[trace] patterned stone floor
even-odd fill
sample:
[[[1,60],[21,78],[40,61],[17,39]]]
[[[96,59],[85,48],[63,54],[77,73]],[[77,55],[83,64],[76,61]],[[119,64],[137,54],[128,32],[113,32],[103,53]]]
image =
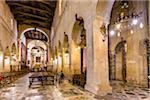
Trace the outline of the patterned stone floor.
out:
[[[112,90],[113,90],[112,93],[110,93],[105,96],[100,96],[102,97],[98,96],[95,96],[96,98],[102,100],[100,99],[105,100],[150,100],[150,90],[147,88],[140,88],[136,86],[124,85],[120,82],[111,82]]]
[[[72,86],[72,85],[65,82],[62,84],[58,86],[49,85],[45,86],[35,85],[34,87],[30,88],[28,88],[28,77],[32,74],[28,74],[18,80],[12,84],[8,85],[8,86],[1,89],[0,90],[0,100],[150,100],[149,92],[148,89],[146,89],[135,87],[125,86],[124,88],[121,84],[117,83],[112,83],[113,89],[113,93],[109,93],[108,95],[104,96],[97,96],[83,89],[76,86]]]
[[[93,96],[84,93],[82,90],[67,83],[67,85],[65,82],[62,84],[58,86],[50,85],[43,86],[39,85],[34,85],[30,88],[28,87],[29,85],[28,80],[29,82],[28,77],[32,74],[29,74],[19,79],[15,82],[13,84],[9,84],[9,85],[5,87],[0,89],[0,100],[94,100],[94,96],[92,95]]]

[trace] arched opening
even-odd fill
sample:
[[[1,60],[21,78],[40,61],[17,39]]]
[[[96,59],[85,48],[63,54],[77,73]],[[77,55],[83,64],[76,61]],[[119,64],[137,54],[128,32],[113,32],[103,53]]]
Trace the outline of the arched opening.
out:
[[[7,46],[4,53],[4,71],[7,72],[11,71],[10,64],[10,58],[11,54],[10,56],[10,50],[8,46]]]
[[[82,77],[79,79],[83,87],[84,87],[86,80],[86,72],[87,68],[86,61],[87,61],[86,57],[87,59],[86,54],[87,56],[86,52],[87,54],[86,43],[86,31],[84,27],[84,21],[82,17],[77,17],[77,16],[76,14],[76,19],[75,23],[73,27],[72,34],[71,49],[71,66],[73,67],[73,71],[74,75],[78,75],[79,77],[77,78]]]
[[[49,38],[47,34],[43,31],[37,28],[29,28],[25,30],[22,33],[20,39],[21,37],[20,46],[20,55],[21,53],[20,57],[21,69],[27,69],[27,68],[31,69],[35,68],[36,69],[35,67],[37,66],[41,68],[37,68],[37,69],[44,68],[47,70],[48,54],[48,49],[47,45],[48,47],[47,43],[49,42]],[[38,64],[34,62],[35,63],[30,62],[32,61],[31,57],[32,59],[31,55],[36,47],[36,50],[37,48],[37,51],[45,52],[44,53],[44,54],[39,57],[39,54],[37,58],[37,56],[34,56],[34,58],[41,59],[39,63]],[[45,50],[43,51],[41,51],[42,50],[38,48],[37,47],[41,47]],[[44,61],[43,63],[42,59],[44,55]],[[33,61],[37,61],[35,60],[37,59],[33,60]],[[35,47],[34,49],[31,48]]]
[[[58,63],[58,67],[57,72],[59,72],[63,70],[63,58],[62,49],[62,45],[59,39],[58,44],[58,49],[57,50],[58,54],[57,52]]]
[[[11,56],[10,61],[11,59],[10,66],[10,70],[13,71],[17,71],[18,69],[18,64],[17,55],[16,46],[14,42],[11,49]]]
[[[74,72],[75,74],[84,73],[86,69],[84,65],[86,63],[82,62],[84,61],[84,54],[86,51],[86,31],[84,27],[84,23],[83,18],[80,17],[79,19],[78,17],[73,27],[72,36],[72,44],[71,42],[72,46],[71,45],[72,49],[72,53],[73,55],[72,58],[72,62],[73,60],[72,64],[74,67]]]
[[[146,83],[146,79],[148,78],[144,77],[148,74],[143,70],[147,70],[146,67],[145,61],[143,61],[147,58],[144,55],[139,53],[140,48],[140,41],[147,37],[146,36],[146,35],[143,28],[146,21],[146,19],[143,19],[145,15],[145,7],[144,9],[145,2],[133,1],[127,0],[123,1],[122,0],[118,1],[115,1],[113,5],[110,18],[109,31],[109,56],[110,80],[119,80],[124,83],[130,83],[134,85],[138,84],[143,85]],[[138,9],[139,5],[141,8],[141,10]],[[143,53],[145,52],[146,54],[145,50]],[[140,78],[135,78],[138,77]],[[121,39],[121,43],[120,41]]]
[[[38,40],[34,40],[30,41],[27,45],[27,65],[29,69],[35,71],[39,71],[40,69],[44,69],[45,65],[46,67],[47,61],[47,55],[48,57],[47,52],[47,48],[46,44],[42,41]]]
[[[71,74],[72,73],[70,63],[70,56],[69,45],[69,41],[68,36],[64,31],[64,36],[62,49],[63,57],[63,71],[65,75],[69,78],[69,77]]]
[[[121,81],[126,82],[126,69],[127,71],[126,67],[127,63],[126,65],[126,41],[123,41],[123,40],[117,44],[115,48],[115,56],[114,54],[115,58],[115,61],[114,59],[115,63],[115,69],[113,69],[114,71],[114,75],[115,73],[114,77],[115,75],[114,79],[117,80]]]
[[[56,46],[55,46],[54,50],[53,54],[54,52],[53,65],[54,65],[53,68],[53,72],[56,73],[57,73],[59,69],[58,66],[58,50]]]
[[[47,37],[49,43],[49,36],[46,34],[48,33],[46,33],[42,30],[38,28],[28,28],[24,30],[21,34],[20,38],[22,41],[22,42],[26,40],[24,40],[25,36],[24,33],[26,33],[28,31],[35,31],[36,30],[42,33]]]

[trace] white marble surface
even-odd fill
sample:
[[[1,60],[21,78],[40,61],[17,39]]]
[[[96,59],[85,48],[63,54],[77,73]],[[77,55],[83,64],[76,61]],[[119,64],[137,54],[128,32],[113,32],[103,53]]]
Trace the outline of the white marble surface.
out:
[[[28,88],[29,83],[28,82],[28,76],[31,74],[29,74],[19,79],[15,82],[5,87],[0,89],[0,100],[150,100],[150,95],[147,93],[150,93],[147,88],[142,88],[134,87],[126,85],[126,86],[121,85],[121,83],[117,82],[111,82],[111,84],[113,88],[113,93],[109,94],[105,96],[97,96],[79,87],[75,86],[72,85],[67,82],[65,82],[57,86],[51,85],[44,86],[36,85],[32,86],[32,88]]]

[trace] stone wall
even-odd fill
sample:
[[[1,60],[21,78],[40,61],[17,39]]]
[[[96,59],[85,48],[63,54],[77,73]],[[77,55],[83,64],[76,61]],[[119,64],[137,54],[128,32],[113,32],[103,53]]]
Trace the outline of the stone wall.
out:
[[[1,41],[0,46],[1,44],[3,51],[2,50],[3,54],[6,49],[7,46],[9,48],[9,52],[11,51],[12,45],[14,42],[17,49],[17,33],[18,35],[17,28],[17,23],[12,14],[9,7],[4,0],[3,0],[1,1],[0,2],[0,31],[1,29],[0,34],[0,39]],[[4,71],[9,71],[9,69],[10,63],[6,64],[8,65],[4,64],[4,62],[3,60],[3,64],[0,64],[0,70],[3,71],[3,67],[5,67],[5,69],[8,69]],[[9,57],[8,59],[10,59]],[[9,68],[6,68],[7,67]]]
[[[73,51],[72,44],[72,35],[73,27],[75,23],[76,19],[75,14],[78,18],[82,18],[84,21],[84,27],[86,31],[86,45],[87,51],[86,55],[87,69],[87,77],[86,84],[85,88],[90,91],[94,93],[103,95],[109,92],[111,92],[111,87],[109,86],[108,69],[108,59],[107,38],[105,42],[102,41],[103,37],[99,31],[100,24],[101,25],[104,21],[108,26],[109,20],[109,18],[111,10],[113,3],[113,1],[102,1],[98,3],[97,2],[99,1],[95,0],[82,0],[84,1],[78,0],[74,0],[76,1],[70,0],[72,1],[65,1],[61,14],[57,14],[59,13],[59,4],[57,4],[54,20],[52,27],[53,27],[54,31],[54,32],[51,36],[52,46],[54,51],[55,46],[58,47],[58,41],[60,40],[62,44],[63,42],[64,36],[64,32],[68,35],[69,39],[69,68],[70,72],[68,73],[73,74],[73,68],[74,66],[72,62],[71,62],[73,58],[72,51]],[[54,65],[55,68],[58,65]],[[108,12],[107,14],[104,12]],[[75,47],[74,50],[76,49]],[[78,60],[80,59],[75,59]]]
[[[87,77],[86,84],[85,88],[90,91],[97,94],[101,94],[102,95],[111,91],[111,88],[109,84],[109,80],[108,55],[108,42],[107,38],[102,35],[101,36],[100,28],[103,23],[107,29],[110,22],[110,17],[114,1],[104,0],[106,1],[89,0],[83,1],[78,0],[74,1],[69,1],[65,2],[65,6],[63,6],[62,14],[58,14],[59,12],[59,8],[57,4],[53,26],[54,31],[51,37],[52,44],[53,48],[58,46],[58,41],[60,40],[62,44],[63,42],[64,33],[65,31],[69,38],[69,44],[70,62],[69,64],[70,68],[70,73],[73,68],[72,57],[73,57],[72,50],[73,48],[71,47],[72,43],[72,32],[75,21],[75,15],[77,14],[78,17],[82,17],[84,21],[84,26],[86,30],[86,34],[87,54],[86,52],[87,58]],[[124,36],[127,40],[127,66],[128,64],[127,72],[128,76],[127,78],[128,82],[130,82],[134,84],[146,85],[147,83],[146,79],[147,75],[146,70],[147,70],[146,65],[147,65],[144,46],[142,41],[147,37],[147,29],[146,24],[147,26],[146,9],[145,2],[135,1],[137,7],[137,11],[143,11],[140,21],[143,22],[144,27],[141,29],[138,28],[134,29],[135,33],[128,37]],[[112,47],[110,48],[115,48],[116,44],[121,40],[113,36]]]
[[[136,1],[135,3],[134,1],[136,11],[138,12],[142,12],[142,13],[138,19],[137,17],[138,22],[136,26],[135,27],[131,26],[130,27],[130,28],[124,27],[125,32],[124,30],[123,33],[121,30],[119,38],[116,33],[112,36],[110,36],[110,40],[111,42],[110,46],[112,54],[115,54],[115,49],[118,43],[121,42],[121,36],[126,42],[126,56],[127,80],[130,83],[143,85],[147,86],[147,69],[146,52],[146,45],[144,44],[144,40],[148,37],[147,28],[147,17],[146,2]],[[144,27],[142,28],[140,28],[140,24],[142,23]],[[117,76],[119,77],[121,73],[117,75],[117,72],[116,75]],[[132,23],[132,19],[128,24]],[[119,59],[116,63],[117,65],[118,63]],[[131,33],[131,29],[133,32],[134,33]],[[116,65],[117,69],[119,65],[118,66]],[[130,29],[131,27],[132,27],[134,28]],[[121,62],[120,64],[122,64]],[[117,60],[117,57],[116,58]],[[126,30],[125,29],[126,28]]]

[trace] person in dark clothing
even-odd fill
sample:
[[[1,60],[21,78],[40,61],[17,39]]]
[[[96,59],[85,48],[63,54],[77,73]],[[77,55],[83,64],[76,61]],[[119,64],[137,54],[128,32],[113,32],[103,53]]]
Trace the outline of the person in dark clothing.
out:
[[[58,72],[58,79],[59,83],[63,83],[62,82],[64,78],[64,74],[62,70],[59,74]]]
[[[61,80],[65,79],[64,78],[64,74],[61,70],[60,75]]]

